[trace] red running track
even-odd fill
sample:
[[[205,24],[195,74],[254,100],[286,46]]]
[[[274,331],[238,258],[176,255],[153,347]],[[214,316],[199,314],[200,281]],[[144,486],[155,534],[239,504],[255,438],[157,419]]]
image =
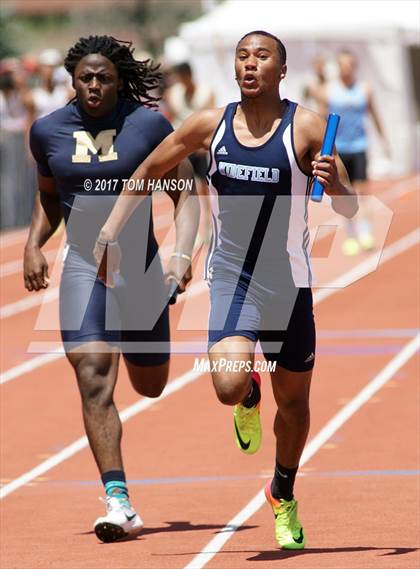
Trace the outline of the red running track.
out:
[[[239,453],[233,441],[231,410],[217,403],[208,374],[202,376],[128,419],[124,426],[123,448],[131,496],[146,524],[138,540],[107,545],[98,543],[91,529],[93,520],[103,512],[97,498],[102,492],[91,454],[86,447],[5,497],[1,505],[1,565],[3,569],[98,569],[176,569],[186,567],[237,513],[256,495],[272,472],[274,441],[271,429],[275,409],[266,376],[263,380],[263,448],[252,458]],[[275,546],[271,513],[265,504],[232,533],[219,551],[196,566],[229,569],[256,568],[413,569],[419,567],[419,412],[418,360],[415,355],[398,367],[387,383],[324,442],[302,468],[295,487],[308,544],[303,552],[281,552]],[[310,440],[415,338],[419,309],[418,251],[414,242],[381,264],[376,271],[317,304],[318,355],[312,390],[312,420]],[[73,375],[64,357],[24,373],[1,386],[1,482],[5,491],[13,481],[83,436],[79,399]],[[417,229],[419,209],[416,178],[374,186],[394,213],[384,251]],[[2,373],[40,355],[28,353],[28,345],[47,336],[33,330],[39,311],[39,305],[2,319]],[[1,307],[29,297],[23,288],[21,271],[1,277]],[[122,367],[115,399],[121,412],[137,401]],[[11,232],[2,246],[2,264],[20,260],[24,236],[17,232],[14,244]],[[192,370],[194,356],[177,354],[172,357],[171,381]],[[208,306],[206,291],[193,297],[194,310],[204,315]],[[174,328],[184,305],[180,303],[171,313]],[[157,208],[158,215],[171,215],[163,201]],[[186,337],[185,333],[174,332],[175,340]],[[355,263],[362,263],[369,255],[364,253]],[[204,340],[204,334],[189,334],[197,339]],[[58,333],[47,338],[58,340]]]

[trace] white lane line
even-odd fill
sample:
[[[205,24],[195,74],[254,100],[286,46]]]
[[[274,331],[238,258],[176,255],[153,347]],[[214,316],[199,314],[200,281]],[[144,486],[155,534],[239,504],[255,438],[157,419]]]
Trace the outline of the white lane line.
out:
[[[336,280],[328,284],[328,288],[317,290],[314,294],[314,305],[334,294],[340,289],[339,287],[347,286],[356,275],[359,278],[368,267],[370,269],[376,266],[376,255],[375,258],[368,258]],[[420,238],[420,230],[415,230],[384,249],[379,264],[382,264],[386,262],[417,244]],[[3,381],[3,376],[13,379],[31,371],[30,362],[34,361],[35,367],[40,367],[38,363],[40,355],[26,362],[25,372],[16,374],[16,368],[12,368],[0,375],[0,385]],[[194,289],[190,291],[191,296],[195,296],[203,292],[208,288],[205,282],[197,282],[190,287]],[[39,296],[34,298],[40,298],[39,303],[41,303],[43,297]],[[185,295],[181,295],[180,300],[185,299]],[[6,305],[0,309],[0,315],[2,310],[8,306]]]
[[[31,358],[31,359],[4,372],[0,373],[0,385],[4,384],[51,362],[61,358],[65,355],[61,346],[61,341],[60,346],[57,350]],[[200,295],[208,289],[207,284],[200,281],[189,286],[188,293],[190,298]],[[180,295],[177,303],[185,301],[187,295]]]
[[[314,302],[318,302],[321,300],[330,296],[336,292],[334,289],[340,289],[348,286],[368,273],[380,265],[405,251],[420,242],[420,230],[416,229],[411,232],[396,242],[386,247],[383,251],[378,264],[377,255],[374,254],[337,279],[327,284],[325,287],[314,292]],[[34,295],[0,307],[0,319],[7,318],[33,308],[45,302],[50,302],[58,298],[58,287],[46,291],[44,294]],[[161,257],[164,258],[172,251],[172,246],[164,247],[161,251]],[[195,296],[198,293],[195,291],[190,293],[191,297]],[[184,296],[180,296],[180,300],[187,298]],[[202,285],[204,291],[207,285]]]
[[[22,258],[4,263],[0,264],[0,278],[23,272],[23,254]],[[173,214],[168,213],[163,215],[158,215],[154,217],[154,229],[162,229],[171,225],[172,222],[175,225]],[[26,241],[28,230],[25,230],[23,237],[15,237],[9,236],[10,244],[7,240],[7,236],[1,240],[1,247],[4,248],[8,246],[22,241],[22,242]],[[48,261],[54,260],[58,249],[55,249],[50,251],[44,252],[44,254]]]
[[[9,381],[18,377],[59,358],[64,356],[62,354],[56,353],[51,353],[35,357],[21,365],[11,369],[0,375],[0,384]],[[389,246],[388,249],[392,247],[393,255],[389,254],[385,255],[386,251],[385,249],[381,262],[384,262],[391,259],[396,255],[404,251],[413,245],[412,238],[408,239],[414,232],[412,232],[395,243]],[[332,294],[333,294],[340,289],[333,288],[329,294],[325,296],[318,295],[318,297],[314,296],[314,302],[316,303],[320,302]],[[206,287],[201,283],[196,283],[197,294],[201,293],[201,288],[204,291]],[[30,472],[38,473],[33,477],[39,476],[40,474],[37,469],[46,463],[42,463]],[[74,445],[80,444],[81,439],[66,448],[68,449],[72,449]],[[221,531],[232,531],[229,523],[226,529]],[[21,480],[22,476],[18,478],[9,485],[15,484],[16,480]],[[24,482],[13,489],[11,491],[27,483]],[[404,242],[404,246],[398,245],[400,242]],[[71,452],[70,456],[72,456],[77,450]],[[359,265],[364,265],[364,261]],[[64,460],[68,457],[66,457],[61,460]],[[324,291],[318,291],[322,293]],[[52,460],[53,458],[47,460]],[[43,470],[42,473],[46,471]],[[27,474],[22,477],[27,476]]]
[[[341,427],[378,391],[394,376],[396,372],[416,354],[420,347],[420,333],[404,347],[354,398],[331,419],[311,440],[307,445],[302,455],[300,466],[304,465],[337,431]],[[222,548],[229,539],[233,536],[235,531],[260,509],[265,502],[264,490],[262,489],[237,515],[233,517],[219,533],[186,565],[183,569],[202,569]]]
[[[384,202],[389,202],[402,197],[407,194],[418,191],[420,182],[420,176],[417,174],[407,180],[401,181],[395,185],[379,194],[374,193],[380,201]]]
[[[61,358],[65,355],[61,346],[60,348],[51,353],[51,352],[37,356],[27,361],[4,372],[0,373],[0,385],[4,384],[51,362]],[[200,281],[190,285],[188,290],[189,298],[190,298],[200,295],[208,289],[207,284]],[[178,303],[185,301],[186,295],[185,294],[178,296]]]
[[[35,341],[29,343],[28,352],[32,353],[41,352],[48,356],[52,351],[57,354],[52,360],[58,359],[58,354],[65,355],[61,340],[57,340],[53,342]],[[208,290],[208,286],[206,282],[198,281],[188,286],[188,294],[183,294],[178,296],[177,303],[179,304],[198,296]],[[31,371],[30,365],[31,359],[29,361],[0,375],[0,385],[18,377],[27,371]],[[186,343],[177,343],[177,349],[171,348],[172,354],[179,353],[186,354],[185,350],[189,348],[191,353],[196,353],[197,351],[206,352],[207,348],[207,342],[196,345],[190,342]],[[58,298],[58,292],[56,296],[53,288],[51,291],[51,297],[47,297],[47,292],[44,296],[45,302],[49,302]],[[36,362],[35,368],[43,364],[38,360],[41,358],[35,358]],[[49,362],[47,356],[45,363]],[[0,309],[1,316],[2,309]]]
[[[47,459],[32,469],[5,485],[0,490],[0,500],[13,492],[42,475],[82,450],[88,447],[88,441],[85,435],[56,454]],[[196,380],[206,372],[190,370],[175,379],[168,384],[160,397],[153,399],[141,399],[124,410],[119,414],[120,418],[123,423],[138,414],[146,410]]]
[[[0,385],[4,384],[36,369],[61,358],[65,356],[61,349],[56,351],[51,352],[34,357],[29,360],[10,369],[0,374]]]
[[[18,244],[23,244],[26,242],[29,232],[29,227],[0,234],[0,244],[1,248],[6,248]],[[161,228],[169,224],[173,219],[173,213],[169,212],[167,214],[155,215],[153,220],[157,222],[157,228]],[[167,222],[169,217],[169,223]]]
[[[418,190],[419,186],[418,186],[420,178],[419,175],[399,183],[378,195],[374,194],[380,202],[384,204],[388,204],[396,199],[400,198],[405,195]],[[337,214],[327,220],[322,222],[323,230],[324,228],[323,235],[324,238],[337,230]],[[310,229],[310,251],[314,244],[314,240],[320,226],[315,226]],[[369,194],[366,196],[360,196],[361,199],[365,198],[369,198]],[[366,205],[370,205],[368,201]]]
[[[26,311],[42,304],[57,300],[59,296],[59,287],[53,287],[27,297],[15,302],[0,307],[0,319],[5,319]]]
[[[314,303],[318,302],[330,296],[335,293],[337,289],[345,288],[379,266],[410,248],[420,242],[420,230],[416,229],[384,249],[378,264],[377,255],[375,254],[366,259],[337,279],[327,284],[325,288],[320,289],[314,292]],[[28,297],[7,305],[0,307],[0,319],[7,318],[33,308],[45,302],[50,302],[58,298],[58,287],[53,288],[42,294]],[[198,289],[190,292],[192,297],[200,293],[205,290],[206,286],[197,284],[193,286]],[[170,247],[165,247],[162,251],[162,256],[166,255],[173,249]],[[180,300],[187,297],[180,296]]]
[[[0,319],[8,318],[16,315],[20,313],[31,309],[42,304],[50,302],[58,299],[59,293],[59,287],[55,287],[46,289],[37,293],[31,293],[27,292],[25,297],[15,302],[4,305],[0,307]],[[169,256],[173,249],[173,245],[164,247],[160,251],[162,262]]]
[[[20,259],[4,263],[0,265],[0,278],[16,274],[23,273],[23,255],[21,259]],[[43,252],[44,255],[47,261],[52,261],[56,259],[59,249],[56,248],[51,250]]]
[[[420,329],[416,328],[387,328],[373,329],[368,328],[364,329],[348,329],[344,330],[326,329],[317,331],[317,337],[324,339],[351,339],[360,338],[364,339],[375,338],[389,338],[394,339],[407,338],[411,338],[420,332]]]
[[[369,272],[374,270],[377,266],[381,265],[419,243],[420,241],[420,230],[416,229],[385,248],[382,252],[378,263],[377,254],[372,255],[341,276],[326,285],[325,288],[319,289],[314,293],[314,304],[327,298],[335,293],[337,289],[345,288],[367,274]]]
[[[0,307],[0,319],[5,319],[26,311],[42,304],[57,300],[59,296],[59,287],[54,287],[44,291],[12,303]],[[203,292],[207,287],[206,283],[198,282],[189,287],[189,294],[188,298],[192,298]],[[180,295],[177,302],[182,302],[186,299],[186,295]]]

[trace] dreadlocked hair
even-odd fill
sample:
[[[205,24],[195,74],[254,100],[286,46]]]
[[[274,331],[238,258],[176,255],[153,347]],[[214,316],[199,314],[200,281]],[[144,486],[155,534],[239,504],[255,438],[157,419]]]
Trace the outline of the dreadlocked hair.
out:
[[[152,96],[148,92],[159,87],[162,75],[158,70],[160,65],[154,65],[150,59],[144,60],[136,60],[133,55],[134,49],[131,42],[118,40],[111,36],[90,36],[86,38],[81,38],[68,52],[64,61],[64,67],[72,76],[79,61],[84,57],[90,54],[100,54],[107,58],[116,66],[119,78],[123,81],[122,96],[135,101],[147,107],[157,107],[157,102],[161,98]]]

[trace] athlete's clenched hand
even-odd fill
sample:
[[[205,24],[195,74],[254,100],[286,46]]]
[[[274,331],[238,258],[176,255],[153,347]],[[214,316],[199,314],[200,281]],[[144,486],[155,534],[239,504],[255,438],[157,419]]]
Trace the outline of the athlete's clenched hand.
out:
[[[24,280],[25,288],[29,291],[38,291],[43,288],[47,288],[49,284],[48,265],[45,257],[39,247],[35,247],[25,247],[24,254]]]
[[[168,285],[170,280],[175,280],[178,284],[178,291],[180,294],[184,292],[187,284],[192,278],[191,262],[188,260],[180,257],[172,256],[168,264],[165,277]]]
[[[117,241],[107,241],[99,237],[96,242],[94,248],[93,253],[98,271],[98,278],[107,286],[111,288],[115,288],[115,275],[119,274],[120,270],[121,256],[121,250]]]
[[[313,176],[317,178],[324,188],[327,194],[332,195],[342,195],[338,188],[340,185],[337,165],[334,156],[325,155],[321,157],[318,153],[312,164],[313,171],[312,172]]]

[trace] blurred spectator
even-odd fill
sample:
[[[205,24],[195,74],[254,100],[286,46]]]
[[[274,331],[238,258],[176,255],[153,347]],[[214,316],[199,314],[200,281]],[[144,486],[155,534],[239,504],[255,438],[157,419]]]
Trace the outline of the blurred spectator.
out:
[[[336,140],[336,147],[346,167],[351,182],[359,194],[366,194],[368,139],[366,129],[366,120],[369,115],[382,141],[384,153],[389,159],[390,151],[381,121],[374,104],[372,90],[369,84],[358,80],[357,75],[357,60],[353,53],[347,50],[342,50],[337,56],[339,75],[337,80],[329,82],[321,88],[321,94],[319,101],[324,114],[333,113],[339,114],[341,118]],[[348,222],[348,237],[343,244],[343,250],[346,255],[356,255],[362,250],[371,250],[374,246],[374,239],[371,229],[371,225],[362,201],[356,223]]]
[[[1,129],[8,132],[24,132],[27,126],[28,116],[27,105],[28,101],[29,91],[26,85],[25,74],[18,59],[7,59],[0,62],[0,121]]]
[[[168,91],[174,83],[174,76],[172,67],[161,66],[160,70],[162,74],[162,79],[156,96],[160,98],[159,103],[159,110],[170,122],[173,119],[171,110],[168,103],[167,99],[167,95]]]
[[[20,61],[16,58],[0,61],[0,171],[1,181],[0,204],[0,228],[11,227],[28,223],[30,218],[33,203],[34,191],[35,170],[33,162],[28,160],[27,146],[27,137],[29,122],[28,104],[29,92],[26,83],[26,76]]]
[[[168,88],[164,95],[164,102],[169,113],[169,118],[172,122],[175,129],[189,116],[194,112],[214,107],[215,103],[214,95],[209,87],[203,84],[197,84],[194,80],[191,67],[187,62],[174,66],[173,71],[173,78],[174,84]],[[201,208],[204,225],[204,233],[203,237],[204,241],[208,242],[211,232],[211,209],[208,202],[208,189],[206,181],[207,164],[207,153],[203,151],[194,153],[189,157],[192,164],[196,180],[198,194],[201,196]]]
[[[326,67],[326,63],[324,55],[321,54],[317,54],[312,61],[313,75],[304,87],[303,92],[303,99],[304,105],[316,111],[322,111],[322,90],[325,85],[327,80]]]
[[[58,50],[50,48],[43,51],[40,55],[38,61],[38,74],[40,81],[40,85],[32,88],[28,102],[28,108],[31,115],[31,122],[38,118],[42,117],[62,107],[68,102],[71,97],[71,92],[68,84],[60,71],[60,67],[62,63],[62,58]]]
[[[187,63],[182,63],[173,67],[174,79],[174,84],[170,87],[166,93],[165,99],[172,115],[172,122],[175,129],[191,114],[196,111],[214,107],[214,96],[210,88],[202,84],[198,84],[194,81],[191,66]]]

